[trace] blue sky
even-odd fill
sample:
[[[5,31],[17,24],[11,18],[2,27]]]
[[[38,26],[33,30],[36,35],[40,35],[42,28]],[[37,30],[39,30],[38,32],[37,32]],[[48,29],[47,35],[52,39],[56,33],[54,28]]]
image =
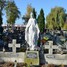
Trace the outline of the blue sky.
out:
[[[16,4],[19,9],[19,10],[21,13],[20,19],[18,19],[16,20],[16,24],[23,24],[22,16],[25,15],[27,6],[29,4],[31,4],[32,7],[35,8],[35,9],[37,13],[38,16],[39,13],[41,8],[43,8],[45,16],[47,16],[50,12],[51,8],[53,8],[57,6],[59,6],[65,8],[67,12],[67,0],[14,0]],[[6,24],[6,16],[4,14],[3,19],[4,24]]]

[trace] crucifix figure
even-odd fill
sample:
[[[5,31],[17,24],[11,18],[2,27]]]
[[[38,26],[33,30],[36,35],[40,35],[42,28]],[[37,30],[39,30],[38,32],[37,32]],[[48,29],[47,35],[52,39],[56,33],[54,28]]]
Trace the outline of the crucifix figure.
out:
[[[9,44],[9,47],[13,47],[12,48],[13,53],[16,53],[16,48],[18,48],[19,47],[20,49],[20,44],[16,44],[16,40],[14,38],[11,44]]]

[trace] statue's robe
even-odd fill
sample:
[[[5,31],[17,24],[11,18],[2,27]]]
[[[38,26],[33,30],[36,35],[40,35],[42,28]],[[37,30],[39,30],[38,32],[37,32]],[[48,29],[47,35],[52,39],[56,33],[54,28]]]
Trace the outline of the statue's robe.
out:
[[[34,47],[37,46],[37,41],[39,37],[39,31],[40,33],[36,20],[32,18],[30,18],[26,26],[25,33],[25,39],[29,45],[31,50],[34,50]]]

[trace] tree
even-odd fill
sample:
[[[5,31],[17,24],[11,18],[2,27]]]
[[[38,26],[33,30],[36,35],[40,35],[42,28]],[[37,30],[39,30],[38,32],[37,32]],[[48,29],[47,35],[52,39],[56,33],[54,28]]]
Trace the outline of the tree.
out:
[[[34,7],[32,13],[33,11],[33,16],[36,20],[36,12]]]
[[[0,10],[0,24],[1,26],[3,22],[2,21],[2,12]]]
[[[64,23],[63,30],[67,30],[67,17],[66,17],[66,22]],[[66,15],[67,16],[67,15]]]
[[[63,27],[64,30],[67,30],[67,22],[66,22]]]
[[[31,5],[29,4],[28,3],[26,15],[25,16],[29,18],[30,18],[30,13],[31,13],[33,9]]]
[[[27,23],[30,17],[30,13],[31,13],[33,9],[31,5],[29,3],[27,6],[27,10],[26,14],[21,18],[25,20],[24,24],[25,23]]]
[[[41,33],[43,33],[45,28],[45,21],[44,12],[42,8],[40,11],[40,13],[37,20],[38,21],[38,25]]]
[[[61,28],[62,30],[65,20],[66,20],[66,16],[65,9],[61,7],[54,7],[56,8],[52,8],[50,14],[48,14],[48,16],[46,18],[47,24],[46,22],[46,27],[49,29],[57,29]]]
[[[20,12],[17,7],[14,1],[8,1],[7,4],[6,9],[5,7],[6,11],[7,19],[7,23],[11,24],[12,25],[15,23],[16,19],[20,17]]]
[[[4,0],[0,0],[0,24],[1,26],[3,22],[2,21],[2,17],[3,13],[2,12],[6,4],[6,1]]]

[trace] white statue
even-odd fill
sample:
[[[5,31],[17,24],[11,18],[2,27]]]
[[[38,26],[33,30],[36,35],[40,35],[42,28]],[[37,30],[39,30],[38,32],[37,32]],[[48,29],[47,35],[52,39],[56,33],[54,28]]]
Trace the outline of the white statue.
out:
[[[25,33],[25,39],[29,45],[30,49],[30,50],[34,50],[35,46],[37,46],[37,41],[39,37],[39,33],[40,31],[38,27],[38,25],[36,21],[33,17],[33,14],[31,12],[30,18],[26,26]]]

